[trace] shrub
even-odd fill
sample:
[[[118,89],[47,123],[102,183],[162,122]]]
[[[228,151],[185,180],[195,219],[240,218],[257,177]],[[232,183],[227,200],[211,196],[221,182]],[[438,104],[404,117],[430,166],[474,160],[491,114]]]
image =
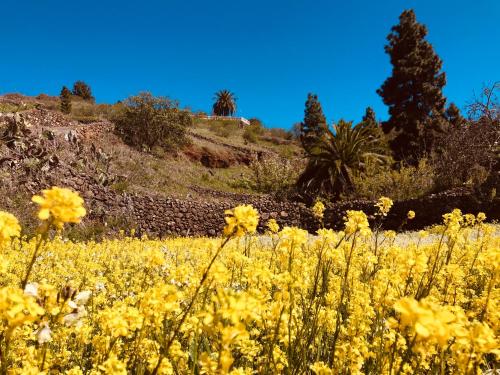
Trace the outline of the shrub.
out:
[[[471,121],[460,126],[451,128],[447,134],[439,141],[439,148],[440,152],[432,155],[432,162],[434,166],[436,174],[436,181],[439,189],[446,189],[458,186],[468,185],[472,187],[476,187],[482,184],[491,172],[496,162],[495,142],[499,140],[499,126],[491,122],[481,118],[479,121]]]
[[[83,99],[83,100],[94,101],[94,97],[92,96],[92,92],[90,86],[86,83],[83,81],[76,81],[73,86],[73,89],[72,94],[79,97]]]
[[[167,98],[161,97],[155,97],[148,93],[140,93],[139,95],[131,97],[125,100],[123,108],[114,119],[117,133],[122,137],[125,142],[133,146],[143,148],[149,150],[155,146],[159,146],[167,150],[172,150],[187,144],[188,140],[186,136],[186,128],[192,124],[191,118],[186,111],[179,109],[178,103]]]
[[[244,140],[245,140],[252,143],[257,143],[257,142],[262,135],[263,135],[265,130],[260,121],[255,119],[252,119],[251,124],[245,127],[243,135]]]
[[[280,138],[283,140],[292,140],[293,138],[293,134],[289,131],[284,130],[286,129],[278,128],[271,128],[268,130],[271,136],[275,138]]]
[[[254,161],[250,164],[251,174],[250,181],[250,185],[253,190],[263,193],[273,193],[284,192],[290,189],[296,182],[298,177],[302,170],[301,165],[303,162],[286,158],[276,155],[269,155]]]
[[[231,120],[211,120],[209,124],[209,129],[218,136],[220,137],[227,138],[233,135],[237,132],[238,128],[238,126],[236,122]]]
[[[389,197],[394,200],[403,200],[417,198],[426,195],[435,189],[435,172],[432,165],[426,159],[422,159],[417,166],[400,165],[399,169],[394,169],[389,166],[380,167],[372,163],[368,164],[364,173],[352,177],[353,191],[346,196],[349,198],[364,198],[374,200],[383,195]]]

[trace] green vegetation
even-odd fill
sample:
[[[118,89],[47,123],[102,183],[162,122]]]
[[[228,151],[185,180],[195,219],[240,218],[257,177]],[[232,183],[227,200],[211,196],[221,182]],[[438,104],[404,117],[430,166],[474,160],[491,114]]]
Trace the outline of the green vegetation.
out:
[[[387,38],[390,43],[384,48],[390,57],[393,67],[392,74],[377,92],[389,108],[390,119],[383,123],[384,132],[392,134],[390,143],[395,159],[399,161],[404,160],[412,164],[418,163],[418,159],[432,151],[437,138],[446,131],[447,123],[444,114],[446,100],[441,92],[446,82],[445,72],[441,72],[442,62],[434,51],[432,46],[425,38],[427,31],[425,26],[417,22],[414,10],[408,10],[401,13],[399,24],[394,26]]]
[[[28,110],[33,108],[34,107],[31,103],[25,104],[2,103],[0,103],[0,104],[0,113],[14,113],[16,112]]]
[[[309,93],[305,105],[304,120],[301,124],[301,142],[306,152],[310,153],[315,145],[317,140],[323,137],[327,131],[328,127],[321,105],[318,99],[317,95]]]
[[[402,12],[398,24],[391,29],[385,50],[389,54],[393,67],[391,75],[377,92],[389,108],[390,118],[381,124],[377,121],[373,108],[367,107],[361,123],[352,128],[351,123],[339,122],[332,131],[328,129],[321,105],[316,95],[309,94],[300,131],[295,127],[295,133],[300,133],[300,138],[309,161],[297,184],[299,192],[309,201],[320,195],[336,198],[365,198],[374,199],[382,195],[400,200],[416,198],[430,193],[463,186],[481,191],[489,197],[494,197],[500,186],[500,150],[500,113],[496,92],[500,87],[499,82],[485,89],[481,98],[476,98],[468,108],[470,118],[465,120],[456,104],[450,103],[446,109],[446,100],[442,92],[446,80],[441,61],[426,38],[427,28],[418,22],[412,9]]]
[[[374,163],[378,165],[385,165],[389,160],[386,148],[373,130],[362,123],[352,126],[352,122],[341,121],[333,126],[333,132],[327,128],[321,138],[316,138],[316,142],[308,153],[309,161],[303,173],[298,180],[298,190],[307,196],[326,195],[338,196],[353,189],[352,177],[362,172],[368,163]]]
[[[385,165],[381,166],[373,163],[368,163],[365,167],[362,173],[352,175],[352,190],[343,198],[352,199],[363,198],[375,200],[382,196],[387,196],[394,200],[403,200],[422,197],[432,192],[435,188],[436,174],[432,165],[425,159],[421,159],[417,166],[402,165],[397,169],[389,165]]]
[[[235,113],[237,108],[236,103],[236,98],[234,94],[228,90],[221,90],[216,93],[214,98],[215,102],[213,105],[213,113],[218,116],[231,116]]]
[[[63,87],[60,94],[60,111],[66,114],[70,114],[72,106],[71,101],[71,91],[65,86],[63,86]]]
[[[124,103],[123,111],[119,112],[115,119],[116,130],[125,142],[133,146],[144,149],[149,150],[155,146],[161,147],[167,150],[173,150],[185,145],[189,142],[186,133],[187,127],[192,125],[191,116],[185,111],[180,109],[178,103],[167,98],[161,97],[155,97],[148,93],[142,93],[138,95],[128,98]]]
[[[249,183],[249,187],[258,192],[265,193],[281,194],[282,195],[292,190],[296,183],[301,170],[301,160],[295,160],[277,155],[268,155],[252,162],[250,166],[251,173]]]
[[[90,86],[86,83],[82,81],[76,81],[73,86],[73,89],[72,94],[81,98],[84,100],[91,101],[93,102],[95,100],[92,94],[92,92]]]
[[[265,130],[263,125],[261,121],[257,119],[251,119],[250,121],[250,125],[245,127],[245,129],[243,135],[243,139],[251,143],[258,143],[260,137],[264,134]]]
[[[233,120],[211,120],[209,123],[210,130],[218,136],[223,138],[227,138],[237,133],[239,126],[237,122]]]

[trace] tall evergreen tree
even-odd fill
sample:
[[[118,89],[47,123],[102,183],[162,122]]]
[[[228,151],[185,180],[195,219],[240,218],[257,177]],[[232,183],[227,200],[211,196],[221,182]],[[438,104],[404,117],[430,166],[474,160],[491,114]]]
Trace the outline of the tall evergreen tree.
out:
[[[390,60],[393,67],[392,74],[383,84],[377,92],[382,98],[385,104],[389,106],[390,119],[383,123],[383,128],[386,133],[393,133],[390,144],[396,159],[416,163],[419,157],[431,151],[436,139],[445,129],[444,109],[446,100],[442,93],[442,89],[446,82],[445,72],[441,72],[442,62],[434,51],[432,46],[425,38],[427,34],[427,27],[417,22],[414,10],[405,10],[399,17],[399,23],[393,27],[387,38],[389,43],[384,49],[390,56]]]
[[[465,119],[461,114],[459,109],[454,103],[450,103],[450,104],[446,110],[445,113],[446,118],[451,125],[455,128],[458,128],[464,124],[466,120]]]
[[[71,109],[72,105],[71,100],[71,91],[65,86],[64,85],[60,93],[60,109],[63,113],[67,114],[71,113]]]
[[[320,103],[316,94],[309,93],[305,105],[304,120],[301,124],[301,142],[306,152],[310,153],[312,149],[326,132],[328,128],[324,114]]]

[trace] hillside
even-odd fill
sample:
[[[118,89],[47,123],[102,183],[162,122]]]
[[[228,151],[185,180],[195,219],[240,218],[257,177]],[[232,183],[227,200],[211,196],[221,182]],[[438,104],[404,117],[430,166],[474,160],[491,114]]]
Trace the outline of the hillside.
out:
[[[8,94],[0,97],[0,115],[3,119],[16,115],[35,139],[46,132],[54,132],[55,140],[51,145],[53,153],[63,153],[65,161],[91,156],[88,151],[93,147],[101,153],[101,166],[95,169],[96,179],[105,171],[111,188],[120,192],[130,192],[196,198],[201,196],[206,199],[205,191],[254,194],[250,187],[237,182],[250,174],[249,166],[252,161],[267,155],[280,155],[293,158],[301,156],[301,149],[292,141],[271,136],[264,136],[253,144],[243,139],[244,129],[231,122],[212,121],[195,118],[192,127],[188,129],[190,144],[176,153],[167,153],[162,150],[152,150],[152,152],[142,152],[125,144],[113,133],[113,125],[109,120],[114,109],[112,105],[97,105],[82,101],[74,100],[72,113],[68,117],[58,111],[59,98],[42,95],[35,97],[29,97],[17,94]],[[83,155],[76,155],[77,149],[70,148],[67,139],[70,133],[75,137],[74,141],[80,143]]]
[[[258,163],[268,169],[274,156],[288,163],[288,168],[299,172],[303,158],[300,147],[293,141],[279,136],[283,133],[265,130],[257,136],[249,137],[245,129],[226,121],[207,121],[195,116],[188,131],[189,144],[173,153],[154,148],[148,152],[128,146],[116,135],[113,122],[109,121],[118,105],[98,105],[76,100],[71,115],[64,115],[57,110],[58,98],[43,96],[33,98],[15,94],[0,97],[0,179],[1,209],[14,213],[24,222],[26,233],[33,233],[36,223],[30,197],[49,186],[63,186],[78,191],[85,200],[88,212],[83,225],[71,227],[70,238],[79,239],[100,238],[123,229],[156,236],[183,235],[217,235],[223,226],[221,212],[242,203],[251,204],[261,213],[258,231],[264,231],[267,219],[275,218],[280,225],[299,226],[315,233],[319,223],[312,215],[310,209],[295,200],[278,199],[273,195],[257,193],[256,185],[249,183]],[[418,229],[442,221],[442,215],[457,207],[468,213],[482,211],[492,220],[499,219],[499,213],[491,199],[479,200],[467,186],[438,193],[406,198],[396,202],[391,212],[384,220],[384,228],[397,230],[405,220],[409,210],[417,211],[417,218],[406,225],[406,229]],[[374,220],[374,201],[367,199],[352,199],[328,203],[324,219],[330,227],[340,228],[347,210],[362,210]],[[269,169],[265,172],[278,181],[286,179],[282,168]]]
[[[75,100],[72,115],[65,115],[58,111],[58,98],[42,95],[35,98],[14,94],[0,96],[0,193],[4,197],[1,207],[15,213],[33,229],[34,219],[29,197],[44,188],[56,185],[69,187],[80,192],[89,204],[89,222],[94,223],[87,228],[89,233],[107,232],[107,226],[114,229],[138,227],[138,223],[154,220],[140,216],[146,213],[140,208],[132,214],[134,204],[142,207],[151,203],[176,199],[207,204],[218,202],[224,204],[256,199],[266,199],[265,195],[259,194],[246,182],[252,174],[250,166],[252,162],[266,157],[282,155],[288,158],[301,158],[300,148],[292,141],[266,136],[254,143],[246,141],[243,137],[245,130],[235,125],[196,119],[188,130],[190,144],[174,153],[154,149],[150,152],[144,152],[126,144],[115,134],[114,124],[107,119],[111,117],[113,106],[92,104]],[[183,224],[170,221],[175,228],[165,228],[165,232],[179,232],[185,229]],[[95,225],[104,226],[97,231]]]

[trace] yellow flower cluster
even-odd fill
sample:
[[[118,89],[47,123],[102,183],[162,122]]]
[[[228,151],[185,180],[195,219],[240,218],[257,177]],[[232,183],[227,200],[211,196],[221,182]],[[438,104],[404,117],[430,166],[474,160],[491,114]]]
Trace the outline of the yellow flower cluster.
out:
[[[320,229],[315,237],[297,227],[284,227],[281,232],[274,221],[269,226],[274,235],[237,237],[255,231],[258,221],[258,213],[248,205],[227,212],[223,246],[220,239],[182,238],[155,240],[124,237],[96,242],[76,243],[56,237],[47,241],[33,265],[29,284],[19,287],[40,240],[16,238],[1,249],[8,265],[0,270],[0,373],[19,374],[57,373],[70,374],[311,374],[478,374],[498,364],[500,321],[500,237],[497,227],[485,223],[484,218],[459,215],[458,210],[445,218],[445,224],[430,229],[424,235],[387,233],[384,240],[376,241],[364,212],[348,211],[344,231]]]
[[[226,225],[224,229],[224,236],[233,236],[240,237],[247,233],[251,234],[255,232],[259,221],[259,216],[257,211],[250,205],[241,205],[236,207],[232,210],[226,210],[225,212],[226,218],[225,216]]]
[[[39,306],[33,297],[24,293],[20,289],[10,286],[0,289],[0,315],[1,319],[0,328],[0,333],[10,334],[13,329],[26,323],[35,321],[39,316],[44,314],[44,309]]]
[[[345,233],[349,235],[354,233],[359,232],[364,236],[367,236],[371,234],[371,232],[366,214],[362,211],[348,210],[346,213],[347,217],[344,217],[345,223]]]
[[[63,228],[64,223],[79,223],[86,213],[86,211],[83,205],[84,201],[77,193],[65,188],[53,187],[53,188],[42,191],[42,196],[37,195],[33,196],[32,201],[40,206],[38,216],[40,220],[52,220],[52,223],[59,229]]]
[[[324,216],[325,207],[323,203],[322,202],[318,200],[314,205],[312,208],[313,215],[317,218],[317,219],[322,220]]]
[[[279,224],[277,223],[275,219],[270,219],[269,221],[268,219],[267,226],[268,228],[271,233],[276,233],[278,232],[280,228],[279,229]]]
[[[387,216],[388,212],[389,212],[393,205],[393,201],[389,198],[385,197],[381,197],[377,202],[375,205],[379,210],[379,214],[383,216]]]
[[[8,242],[13,237],[18,237],[20,234],[21,228],[18,221],[16,217],[9,213],[8,212],[0,211],[0,247],[4,243]]]

